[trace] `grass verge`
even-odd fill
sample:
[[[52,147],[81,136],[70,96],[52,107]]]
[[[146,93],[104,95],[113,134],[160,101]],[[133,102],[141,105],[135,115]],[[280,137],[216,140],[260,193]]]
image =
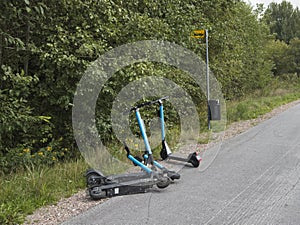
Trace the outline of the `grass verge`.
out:
[[[263,97],[254,97],[239,101],[227,103],[227,112],[228,124],[238,121],[242,120],[246,120],[253,119],[265,114],[282,105],[296,100],[300,99],[300,92],[296,93],[289,93],[282,95]]]
[[[74,161],[64,163],[60,163],[52,167],[38,166],[39,167],[29,166],[23,171],[8,175],[1,175],[0,180],[1,193],[0,198],[0,224],[5,224],[9,225],[14,224],[19,224],[23,223],[26,216],[42,206],[55,203],[61,198],[68,197],[77,192],[85,187],[85,181],[83,175],[84,171],[87,169],[87,165],[83,159]]]

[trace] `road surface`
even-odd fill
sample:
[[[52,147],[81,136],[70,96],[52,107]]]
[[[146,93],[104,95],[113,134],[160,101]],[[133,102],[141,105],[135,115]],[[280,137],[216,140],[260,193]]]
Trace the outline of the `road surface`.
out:
[[[115,197],[67,221],[63,225],[84,224],[89,225],[102,224],[106,225],[113,224],[147,224],[151,225],[156,224],[165,225],[178,224],[260,224],[264,225],[269,224],[300,224],[300,112],[300,104],[260,124],[246,132],[222,143],[219,154],[209,168],[202,172],[194,168],[184,168],[181,172],[182,178],[162,191],[154,189],[151,193]]]

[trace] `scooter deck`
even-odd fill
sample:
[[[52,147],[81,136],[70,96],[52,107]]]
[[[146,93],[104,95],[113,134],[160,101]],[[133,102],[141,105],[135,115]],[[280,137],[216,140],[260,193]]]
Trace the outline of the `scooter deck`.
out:
[[[107,177],[108,179],[119,182],[124,182],[140,179],[151,178],[152,175],[142,171],[143,172],[131,173],[125,174],[111,175]]]
[[[190,155],[186,158],[184,158],[172,155],[172,154],[167,155],[167,157],[163,160],[173,160],[187,163],[191,163],[194,167],[198,167],[199,166],[202,159],[200,155],[199,156],[197,152],[196,152],[189,154]]]
[[[104,176],[101,172],[91,169],[86,173],[88,190],[90,197],[94,199],[99,199],[119,195],[123,195],[139,193],[144,193],[155,185],[159,188],[166,188],[169,184],[169,177],[164,177],[162,173],[151,173],[143,172],[123,174],[116,175]]]
[[[183,162],[187,162],[191,159],[187,158],[184,158],[172,155],[168,155],[168,159],[170,159]]]
[[[100,185],[95,185],[88,188],[89,192],[89,195],[94,199],[98,199],[116,196],[134,194],[143,193],[147,192],[148,189],[152,188],[154,184],[156,184],[155,180],[151,178],[144,178],[146,179],[133,180],[125,182],[115,183]]]

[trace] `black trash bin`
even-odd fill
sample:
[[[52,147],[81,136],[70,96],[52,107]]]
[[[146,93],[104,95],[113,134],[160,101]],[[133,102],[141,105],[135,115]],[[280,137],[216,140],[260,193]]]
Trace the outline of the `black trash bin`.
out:
[[[210,120],[221,120],[220,104],[219,100],[218,99],[216,100],[209,100],[209,104],[210,116]]]

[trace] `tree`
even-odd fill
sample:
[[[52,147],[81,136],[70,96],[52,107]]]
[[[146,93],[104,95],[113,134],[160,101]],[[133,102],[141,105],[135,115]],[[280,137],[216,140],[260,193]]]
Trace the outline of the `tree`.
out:
[[[276,40],[273,40],[269,41],[266,47],[266,50],[268,55],[268,59],[272,61],[274,64],[272,71],[275,76],[278,76],[289,73],[294,66],[293,63],[293,57],[291,53],[290,55],[290,46],[283,41]]]
[[[262,88],[266,85],[270,78],[271,63],[265,60],[266,54],[264,48],[268,39],[268,28],[258,20],[258,15],[253,13],[251,7],[244,2],[236,1],[216,1],[218,7],[211,6],[211,9],[204,7],[207,11],[204,17],[209,19],[211,25],[210,38],[210,44],[211,66],[215,74],[222,84],[226,98],[231,99],[246,95],[254,89],[258,89]],[[211,5],[215,5],[213,1]]]
[[[0,30],[0,61],[1,65],[0,72],[0,101],[1,105],[0,110],[0,154],[5,155],[14,148],[28,146],[35,142],[39,142],[43,135],[43,130],[48,129],[48,124],[42,124],[45,117],[41,114],[35,114],[31,99],[32,90],[39,80],[35,75],[33,69],[29,71],[29,62],[35,59],[35,54],[36,48],[34,40],[32,38],[32,33],[33,22],[38,20],[43,14],[43,9],[40,3],[30,5],[29,1],[1,1],[0,6],[1,15]]]
[[[300,39],[296,38],[290,41],[290,47],[288,53],[292,58],[292,65],[290,69],[290,72],[297,73],[297,76],[300,77]]]
[[[276,3],[272,2],[268,7],[265,12],[263,18],[264,20],[270,28],[270,32],[275,34],[276,38],[277,39],[289,43],[291,39],[295,38],[296,37],[300,38],[300,12],[298,8],[294,9],[292,4],[290,2],[286,1],[282,1],[282,3]]]

